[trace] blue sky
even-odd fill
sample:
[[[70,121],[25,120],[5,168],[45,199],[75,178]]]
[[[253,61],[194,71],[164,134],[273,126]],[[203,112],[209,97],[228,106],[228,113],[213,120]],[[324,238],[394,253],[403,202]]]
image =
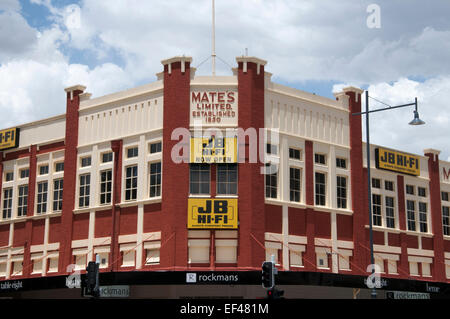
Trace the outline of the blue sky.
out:
[[[249,54],[267,60],[266,70],[272,73],[272,81],[334,99],[333,93],[348,85],[368,89],[371,95],[392,105],[412,102],[417,95],[419,102],[419,110],[427,125],[419,128],[408,127],[407,123],[412,116],[412,110],[400,110],[371,117],[371,142],[419,154],[427,147],[442,150],[441,158],[450,160],[450,147],[446,133],[450,123],[450,61],[450,2],[446,0],[423,1],[373,0],[216,0],[216,49],[218,56],[232,66],[236,64],[235,57],[243,54],[247,47]],[[172,56],[185,54],[193,57],[193,65],[197,66],[211,54],[211,0],[108,0],[0,0],[0,113],[9,115],[0,119],[0,127],[12,126],[65,112],[64,87],[79,83],[87,86],[87,90],[95,97],[155,81],[157,72],[161,71],[161,60]],[[219,75],[231,75],[230,66],[218,60],[217,65]],[[211,63],[207,61],[196,72],[203,75],[211,74]],[[377,12],[367,9],[376,4]],[[370,26],[369,22],[377,22],[379,27]]]

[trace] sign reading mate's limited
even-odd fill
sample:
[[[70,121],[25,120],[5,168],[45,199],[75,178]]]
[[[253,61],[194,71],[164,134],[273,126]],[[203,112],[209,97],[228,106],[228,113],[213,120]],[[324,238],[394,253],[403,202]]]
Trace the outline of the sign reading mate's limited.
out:
[[[238,112],[237,95],[237,90],[228,89],[218,90],[212,90],[200,89],[200,90],[191,90],[191,106],[190,115],[191,125],[193,125],[195,121],[199,121],[203,125],[214,125],[218,126],[222,125],[231,126],[237,125]]]

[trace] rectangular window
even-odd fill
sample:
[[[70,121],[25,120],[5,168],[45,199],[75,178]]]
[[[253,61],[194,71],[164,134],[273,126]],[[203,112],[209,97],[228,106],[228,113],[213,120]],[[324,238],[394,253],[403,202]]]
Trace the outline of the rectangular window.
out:
[[[315,174],[315,204],[321,206],[325,206],[326,204],[326,178],[325,174],[317,172]]]
[[[102,205],[109,204],[111,203],[112,185],[112,170],[104,170],[106,171],[101,171],[100,176],[100,204]]]
[[[381,187],[381,180],[377,178],[372,178],[372,188],[375,188],[380,189]]]
[[[18,198],[17,211],[17,215],[18,217],[25,216],[27,215],[28,195],[28,185],[22,185],[18,187]]]
[[[48,174],[49,170],[49,166],[47,165],[43,165],[39,167],[39,175],[44,175]]]
[[[386,226],[389,228],[395,228],[395,214],[394,201],[394,197],[385,196],[385,202],[386,222]]]
[[[159,264],[160,262],[160,248],[155,247],[155,248],[146,249],[146,258],[145,263],[146,265],[150,265]]]
[[[346,159],[342,158],[336,158],[336,167],[346,169],[347,165],[346,167]]]
[[[381,195],[376,194],[372,194],[372,207],[373,221],[373,225],[376,226],[382,226],[382,222],[381,203]]]
[[[133,148],[128,148],[127,151],[127,158],[133,158],[138,156],[138,147],[131,147]]]
[[[392,191],[394,191],[394,182],[392,181],[387,181],[386,179],[385,184],[385,190]]]
[[[49,182],[45,181],[37,184],[37,214],[47,213],[47,207],[48,187],[48,183]]]
[[[276,145],[268,144],[270,143],[266,144],[266,150],[267,154],[271,154],[276,155],[277,153],[277,147]]]
[[[136,200],[137,198],[138,173],[138,169],[137,165],[133,165],[135,166],[130,166],[126,168],[125,190],[125,200],[127,201]]]
[[[418,196],[422,197],[426,197],[426,188],[420,187],[418,187]]]
[[[63,210],[62,209],[63,193],[63,179],[58,179],[53,181],[53,210],[54,212]]]
[[[150,146],[150,153],[152,154],[161,152],[162,148],[162,144],[161,142],[157,142],[155,143],[151,143]]]
[[[86,167],[91,166],[91,157],[89,156],[87,157],[85,157],[81,158],[81,167]]]
[[[301,150],[292,148],[289,148],[289,158],[299,160],[301,160]]]
[[[415,187],[412,185],[406,185],[406,194],[414,195],[415,194],[414,189]]]
[[[415,202],[413,201],[407,200],[407,222],[408,230],[411,231],[416,231],[416,226],[415,207]]]
[[[427,204],[422,202],[419,202],[419,224],[420,232],[422,232],[426,233],[427,231]]]
[[[290,169],[290,201],[299,202],[300,202],[301,179],[301,169],[292,167]]]
[[[442,209],[443,230],[443,234],[447,236],[450,236],[450,208],[446,206],[443,206]]]
[[[337,207],[339,208],[343,208],[343,209],[347,208],[347,181],[346,177],[341,176],[337,176]]]
[[[64,162],[58,162],[60,163],[56,163],[55,166],[55,172],[59,172],[64,171]]]
[[[275,173],[269,174],[266,171],[265,180],[265,188],[266,198],[277,198],[277,184],[278,176],[277,171],[273,172]],[[271,164],[269,163],[267,164],[266,165],[266,170],[270,172],[270,168]]]
[[[442,201],[449,201],[449,193],[447,192],[441,192],[441,197]]]
[[[7,188],[9,189],[4,189],[3,198],[3,219],[6,219],[11,218],[12,208],[13,188]]]
[[[224,195],[237,195],[238,175],[238,168],[237,164],[231,163],[227,164],[217,164],[217,194]]]
[[[5,182],[12,181],[13,181],[14,177],[14,173],[12,172],[6,172],[5,175]]]
[[[29,176],[29,170],[28,168],[26,169],[21,169],[20,172],[20,177],[21,179],[26,178],[30,177]]]
[[[113,153],[111,152],[106,152],[108,153],[103,153],[102,156],[102,163],[105,163],[112,162],[113,158]]]
[[[206,164],[190,164],[190,194],[210,194],[210,165]]]
[[[317,164],[321,164],[326,165],[326,156],[323,154],[321,154],[315,153],[315,163]]]
[[[161,162],[158,162],[154,163],[150,163],[150,192],[149,196],[152,197],[157,197],[161,196]]]
[[[89,207],[90,195],[90,174],[84,174],[79,176],[80,181],[79,190],[79,208],[85,207]]]

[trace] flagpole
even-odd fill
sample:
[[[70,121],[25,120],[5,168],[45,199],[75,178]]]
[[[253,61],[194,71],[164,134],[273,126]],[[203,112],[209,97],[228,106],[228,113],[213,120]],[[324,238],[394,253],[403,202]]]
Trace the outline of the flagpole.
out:
[[[212,0],[212,75],[214,76],[216,75],[215,64],[216,53],[215,50],[215,0]]]

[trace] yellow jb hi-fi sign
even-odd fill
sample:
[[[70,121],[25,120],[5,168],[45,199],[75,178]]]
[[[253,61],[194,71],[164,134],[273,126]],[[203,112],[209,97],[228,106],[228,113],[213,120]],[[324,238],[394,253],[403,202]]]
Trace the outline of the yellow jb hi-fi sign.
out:
[[[213,137],[205,138],[203,137],[199,138],[195,137],[191,138],[190,153],[190,163],[237,163],[237,137],[217,137],[211,136]]]
[[[375,149],[376,167],[382,169],[401,173],[410,175],[419,176],[420,174],[420,161],[419,157],[394,151],[381,148]]]
[[[0,131],[0,150],[4,150],[12,148],[18,147],[19,143],[19,128],[12,128]]]
[[[191,198],[188,201],[188,216],[187,221],[188,229],[238,229],[238,203],[236,198],[232,199],[215,199]]]

